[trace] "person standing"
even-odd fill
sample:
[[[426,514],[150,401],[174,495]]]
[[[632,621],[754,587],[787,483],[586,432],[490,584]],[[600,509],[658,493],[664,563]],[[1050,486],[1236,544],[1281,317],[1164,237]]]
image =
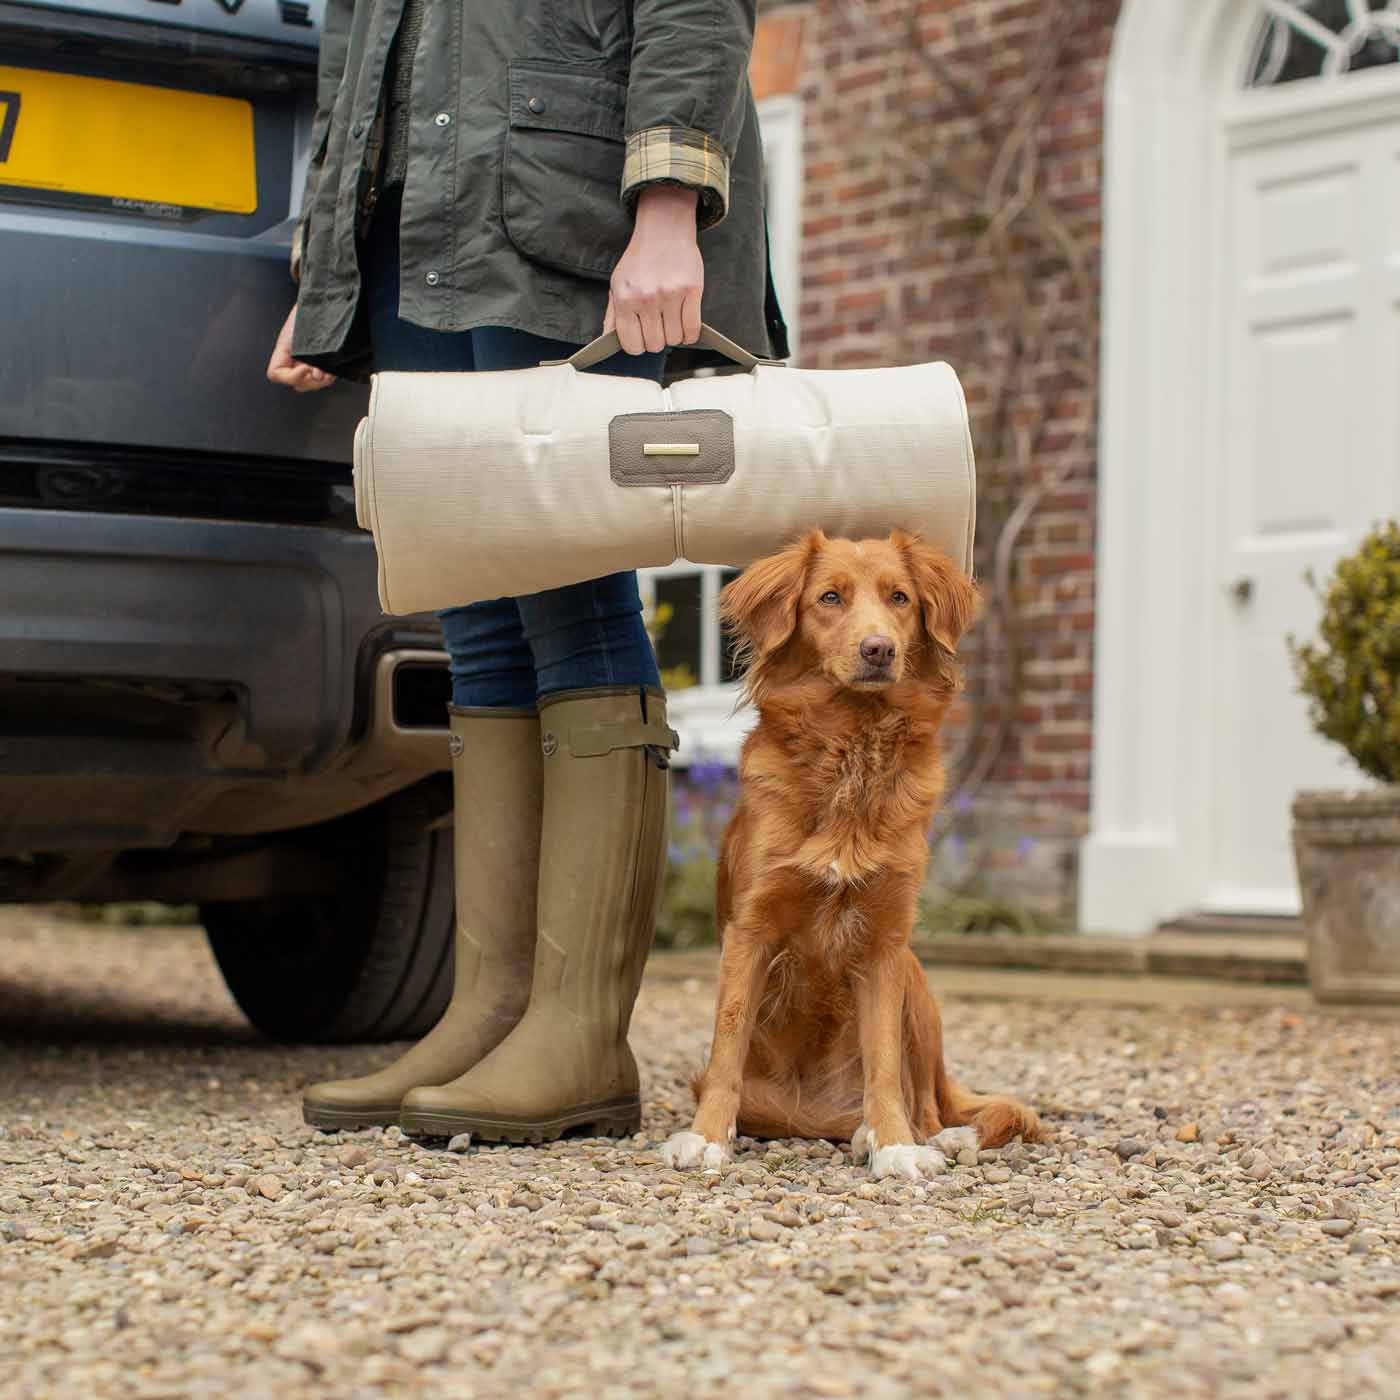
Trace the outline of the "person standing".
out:
[[[757,0],[327,0],[312,157],[292,259],[299,292],[267,366],[270,379],[303,393],[380,370],[465,371],[516,369],[567,356],[602,331],[616,331],[622,352],[595,369],[657,380],[711,362],[697,345],[703,303],[706,322],[763,357],[786,356],[788,340],[769,271],[760,140],[747,74]],[[634,572],[527,596],[474,604],[440,613],[450,664],[457,920],[453,998],[437,1027],[379,1073],[310,1086],[302,1103],[307,1123],[333,1129],[396,1123],[416,1134],[537,1142],[576,1129],[620,1136],[640,1127],[640,1086],[626,1034],[658,911],[666,853],[667,751],[674,746]]]

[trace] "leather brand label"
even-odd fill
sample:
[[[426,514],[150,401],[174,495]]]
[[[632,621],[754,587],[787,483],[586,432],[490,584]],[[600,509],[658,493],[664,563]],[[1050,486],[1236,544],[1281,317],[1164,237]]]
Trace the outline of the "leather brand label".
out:
[[[663,413],[618,414],[609,423],[610,474],[616,485],[628,487],[650,486],[663,487],[724,483],[734,474],[735,460],[733,420],[728,413],[714,408]]]

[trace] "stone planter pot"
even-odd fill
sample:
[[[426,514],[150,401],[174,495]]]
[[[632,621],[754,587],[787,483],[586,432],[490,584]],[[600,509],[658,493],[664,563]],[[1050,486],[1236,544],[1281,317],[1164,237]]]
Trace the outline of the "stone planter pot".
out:
[[[1304,792],[1293,803],[1293,838],[1308,946],[1309,977],[1315,998],[1322,1002],[1400,1004],[1400,784],[1358,792]]]

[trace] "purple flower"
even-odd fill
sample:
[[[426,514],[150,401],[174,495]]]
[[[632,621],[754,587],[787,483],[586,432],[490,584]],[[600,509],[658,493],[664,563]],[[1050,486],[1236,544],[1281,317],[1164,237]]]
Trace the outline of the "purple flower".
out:
[[[712,792],[728,782],[732,774],[730,766],[722,761],[708,759],[691,764],[688,775],[691,783],[702,790]]]
[[[955,812],[961,815],[965,815],[972,810],[973,804],[971,794],[964,790],[960,790],[957,794],[953,804]]]
[[[1023,835],[1018,842],[1017,849],[1018,858],[1023,861],[1029,860],[1034,850],[1034,841],[1028,836]]]

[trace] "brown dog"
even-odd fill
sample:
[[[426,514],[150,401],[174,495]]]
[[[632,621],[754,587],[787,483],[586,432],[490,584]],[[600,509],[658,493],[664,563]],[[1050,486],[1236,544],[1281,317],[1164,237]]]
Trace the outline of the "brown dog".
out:
[[[724,836],[716,896],[722,960],[711,1058],[695,1085],[698,1105],[692,1131],[673,1134],[662,1150],[671,1165],[718,1167],[734,1135],[851,1140],[856,1160],[869,1159],[874,1176],[916,1177],[947,1165],[943,1152],[1038,1135],[1037,1115],[1014,1100],[968,1094],[944,1067],[939,1012],[909,942],[928,854],[925,834],[944,783],[937,733],[959,683],[955,646],[977,612],[978,596],[970,580],[941,553],[902,531],[885,540],[832,540],[815,533],[754,565],[725,589],[720,607],[749,661],[745,684],[760,720],[742,749],[740,802]]]

